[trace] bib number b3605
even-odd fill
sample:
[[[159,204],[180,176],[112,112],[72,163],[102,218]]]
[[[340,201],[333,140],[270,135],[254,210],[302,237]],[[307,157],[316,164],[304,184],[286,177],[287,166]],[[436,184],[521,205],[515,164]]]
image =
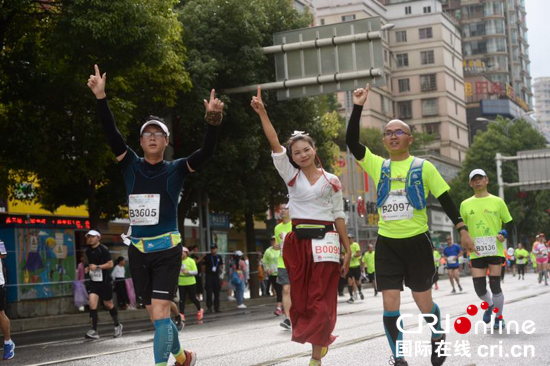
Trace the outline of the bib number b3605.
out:
[[[129,212],[130,224],[133,226],[141,226],[154,225],[158,224],[159,220],[160,194],[135,194],[129,196]]]

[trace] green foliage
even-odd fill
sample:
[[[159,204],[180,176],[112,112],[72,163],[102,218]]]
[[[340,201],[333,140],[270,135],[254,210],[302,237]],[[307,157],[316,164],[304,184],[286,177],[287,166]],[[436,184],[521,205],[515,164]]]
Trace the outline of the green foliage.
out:
[[[479,133],[474,137],[474,141],[467,153],[462,169],[457,177],[450,183],[453,200],[458,204],[467,198],[473,196],[473,190],[468,186],[469,174],[473,169],[480,168],[487,173],[489,180],[488,191],[494,195],[498,195],[495,154],[499,152],[505,156],[514,156],[519,151],[546,148],[545,138],[527,122],[523,120],[518,120],[512,123],[506,119],[499,118],[496,123],[490,123],[486,132]],[[519,195],[519,188],[505,188],[505,200],[511,213],[518,236],[524,239],[527,236],[540,231],[547,227],[550,222],[546,209],[550,208],[550,194],[549,190],[527,192]],[[518,182],[518,171],[516,162],[505,162],[502,166],[503,171],[502,175],[504,182]]]
[[[120,130],[124,133],[129,130],[136,131],[148,113],[159,113],[167,106],[174,105],[179,93],[189,88],[189,78],[184,68],[185,52],[181,38],[182,27],[172,9],[177,0],[78,0],[50,2],[22,0],[0,3],[0,16],[6,21],[0,29],[0,39],[3,47],[0,53],[0,133],[6,138],[0,148],[4,168],[33,172],[39,181],[38,200],[46,209],[54,210],[61,205],[75,206],[88,203],[91,217],[98,219],[100,211],[106,219],[118,215],[125,199],[119,170],[107,145],[97,119],[95,100],[85,83],[96,62],[107,75],[107,92]],[[136,132],[129,141],[137,141]],[[1,183],[10,184],[5,178]]]

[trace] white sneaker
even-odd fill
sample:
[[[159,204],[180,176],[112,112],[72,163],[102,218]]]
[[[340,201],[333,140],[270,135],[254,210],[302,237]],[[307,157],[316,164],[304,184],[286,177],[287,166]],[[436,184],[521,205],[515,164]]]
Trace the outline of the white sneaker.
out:
[[[244,304],[240,304],[242,305],[238,305],[237,308],[242,309],[246,308],[248,307]]]
[[[82,306],[77,309],[81,312],[84,312],[85,311],[85,307],[83,306]]]
[[[91,339],[99,339],[99,335],[97,331],[93,329],[91,329],[86,333],[85,337]]]
[[[122,334],[123,325],[120,322],[119,325],[114,327],[114,338],[117,338],[121,336]]]
[[[228,300],[231,301],[236,301],[236,298],[232,296],[228,296]]]

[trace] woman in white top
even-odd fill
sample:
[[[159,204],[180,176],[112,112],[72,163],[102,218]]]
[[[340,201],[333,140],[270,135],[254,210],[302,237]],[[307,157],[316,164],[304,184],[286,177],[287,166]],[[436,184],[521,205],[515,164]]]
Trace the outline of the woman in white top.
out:
[[[117,259],[116,264],[111,272],[111,276],[114,281],[115,292],[117,293],[117,297],[118,305],[120,309],[126,309],[130,303],[127,292],[126,288],[125,275],[125,258],[120,255]]]
[[[295,132],[289,140],[286,148],[281,145],[275,130],[270,121],[261,98],[261,91],[259,86],[257,96],[252,98],[251,106],[260,117],[264,132],[271,146],[274,165],[286,184],[289,192],[289,210],[294,230],[286,236],[282,250],[283,258],[290,278],[292,306],[290,312],[292,327],[292,341],[312,344],[312,358],[309,365],[320,365],[329,345],[337,338],[331,334],[336,324],[337,292],[340,275],[340,245],[343,244],[346,252],[343,269],[345,275],[349,269],[350,251],[347,235],[340,180],[336,176],[315,165],[316,156],[315,142],[305,133]]]

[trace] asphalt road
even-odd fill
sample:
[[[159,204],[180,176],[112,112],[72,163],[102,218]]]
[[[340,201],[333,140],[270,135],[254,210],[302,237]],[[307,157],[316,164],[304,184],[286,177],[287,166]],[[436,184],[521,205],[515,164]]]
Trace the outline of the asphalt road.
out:
[[[477,325],[477,333],[473,328],[468,334],[460,334],[452,327],[459,316],[471,319],[472,327],[481,320],[481,310],[474,316],[467,315],[467,307],[474,304],[479,308],[481,302],[474,293],[471,277],[462,278],[464,292],[450,295],[450,283],[441,279],[439,291],[434,291],[434,298],[440,307],[443,318],[449,315],[449,324],[443,327],[451,330],[447,337],[449,355],[445,365],[500,365],[550,365],[550,353],[547,346],[550,333],[550,286],[538,285],[535,274],[529,273],[523,281],[508,275],[503,286],[506,302],[504,317],[512,334],[482,334],[488,327]],[[291,332],[279,327],[280,317],[273,316],[273,306],[263,305],[240,310],[233,310],[205,317],[201,325],[194,319],[188,319],[188,323],[178,336],[185,348],[194,350],[198,356],[197,365],[308,365],[311,347],[290,341]],[[85,327],[67,327],[43,331],[14,334],[13,338],[16,343],[16,357],[4,365],[153,365],[153,326],[145,321],[125,322],[123,337],[116,339],[112,338],[113,324],[100,324],[99,330],[101,338],[95,341],[84,340]],[[339,336],[323,360],[323,365],[351,366],[356,365],[387,365],[391,353],[382,324],[382,295],[375,297],[369,288],[365,300],[350,304],[346,303],[347,297],[339,298],[338,320],[334,334]],[[424,323],[421,334],[406,333],[403,338],[405,347],[410,347],[406,354],[409,365],[430,365],[429,357],[423,353],[426,343],[431,337]],[[402,294],[401,313],[414,315],[405,320],[406,331],[418,331],[418,311],[407,288]],[[519,335],[511,325],[513,320],[519,324]]]

